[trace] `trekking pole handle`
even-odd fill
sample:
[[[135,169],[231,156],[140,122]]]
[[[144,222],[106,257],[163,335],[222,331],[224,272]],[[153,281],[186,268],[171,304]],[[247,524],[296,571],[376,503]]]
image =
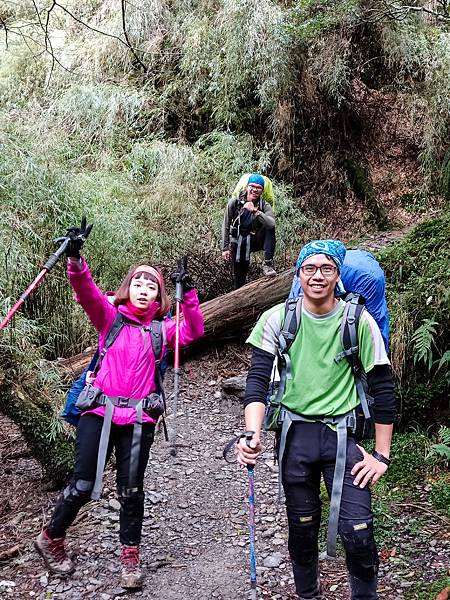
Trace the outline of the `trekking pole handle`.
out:
[[[65,252],[70,241],[71,238],[65,237],[62,242],[59,248],[51,255],[47,261],[42,267],[48,272],[56,265],[60,258]]]
[[[245,438],[247,446],[250,447],[250,443],[255,433],[254,431],[246,431],[243,436]]]
[[[183,285],[181,282],[177,282],[176,285],[176,291],[175,298],[177,302],[182,302],[183,300]]]
[[[176,301],[179,302],[183,302],[183,285],[182,281],[177,281],[176,286]],[[187,256],[185,256],[177,260],[178,270],[181,273],[185,273],[187,268]]]
[[[250,442],[253,437],[256,433],[253,431],[247,431],[232,438],[225,446],[223,452],[223,457],[227,463],[235,462],[228,459],[228,455],[230,451],[240,439],[245,438],[248,447],[250,447]]]

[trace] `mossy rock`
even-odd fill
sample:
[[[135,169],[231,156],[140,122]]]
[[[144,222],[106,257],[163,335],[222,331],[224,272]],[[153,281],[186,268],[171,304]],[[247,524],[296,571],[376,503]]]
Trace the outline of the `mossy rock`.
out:
[[[46,402],[39,404],[33,401],[27,392],[22,389],[12,390],[11,386],[3,385],[0,389],[0,410],[17,424],[21,430],[33,456],[41,463],[46,477],[56,485],[61,485],[66,481],[74,463],[74,441],[62,428],[56,432],[51,421],[55,418],[52,407]]]
[[[383,207],[379,202],[368,171],[367,167],[354,159],[349,158],[344,161],[344,165],[351,188],[359,200],[363,202],[367,211],[367,220],[375,225],[381,230],[388,228],[388,222],[386,214]]]

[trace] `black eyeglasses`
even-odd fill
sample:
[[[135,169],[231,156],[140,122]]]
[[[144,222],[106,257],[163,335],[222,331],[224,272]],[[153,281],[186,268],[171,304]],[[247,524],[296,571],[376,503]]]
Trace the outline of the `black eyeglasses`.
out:
[[[336,272],[337,268],[331,265],[326,264],[319,266],[314,265],[310,264],[308,265],[301,265],[300,269],[304,275],[309,276],[314,276],[320,269],[321,274],[326,277],[330,277]]]

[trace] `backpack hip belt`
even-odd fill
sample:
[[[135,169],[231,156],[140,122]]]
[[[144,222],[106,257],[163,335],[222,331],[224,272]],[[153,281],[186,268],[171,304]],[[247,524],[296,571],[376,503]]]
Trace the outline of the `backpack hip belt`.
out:
[[[235,262],[241,262],[241,254],[242,246],[245,239],[245,255],[244,260],[248,262],[250,259],[250,248],[251,244],[250,239],[250,233],[245,236],[239,235],[235,243],[237,243],[236,257]]]
[[[150,406],[154,406],[155,396],[159,398],[162,409],[159,416],[164,412],[164,400],[162,395],[154,393],[140,400],[108,396],[100,392],[100,395],[95,398],[92,406],[105,406],[105,412],[98,451],[96,475],[93,489],[91,495],[91,499],[96,500],[100,499],[103,483],[103,475],[105,467],[114,407],[128,407],[135,408],[136,412],[136,422],[133,426],[133,432],[131,446],[129,472],[128,487],[133,488],[137,486],[137,475],[139,463],[142,432],[142,422],[143,411]]]
[[[131,399],[124,397],[109,396],[101,392],[95,399],[93,405],[104,406],[109,402],[113,404],[113,406],[123,408],[136,408],[139,403],[142,403],[142,407],[144,411],[153,411],[157,412],[157,404],[161,405],[163,410],[158,415],[148,414],[153,418],[157,419],[164,410],[162,395],[155,392],[153,392],[141,400]]]
[[[279,442],[279,452],[278,456],[279,474],[279,492],[281,495],[282,467],[288,432],[293,422],[321,422],[327,425],[332,425],[336,426],[337,439],[337,446],[335,467],[330,504],[330,510],[327,537],[327,555],[331,557],[336,557],[336,542],[344,476],[346,464],[347,432],[349,428],[352,433],[356,428],[356,414],[354,409],[344,414],[335,416],[311,417],[301,415],[293,412],[283,407],[280,413],[280,421],[282,425]]]

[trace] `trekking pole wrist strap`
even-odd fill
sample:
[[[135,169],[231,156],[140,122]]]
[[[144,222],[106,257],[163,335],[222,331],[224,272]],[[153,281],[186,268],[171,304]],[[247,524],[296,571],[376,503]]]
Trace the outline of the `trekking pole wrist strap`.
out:
[[[374,450],[372,453],[372,455],[375,459],[384,464],[388,466],[391,464],[391,460],[386,457],[382,454]]]

